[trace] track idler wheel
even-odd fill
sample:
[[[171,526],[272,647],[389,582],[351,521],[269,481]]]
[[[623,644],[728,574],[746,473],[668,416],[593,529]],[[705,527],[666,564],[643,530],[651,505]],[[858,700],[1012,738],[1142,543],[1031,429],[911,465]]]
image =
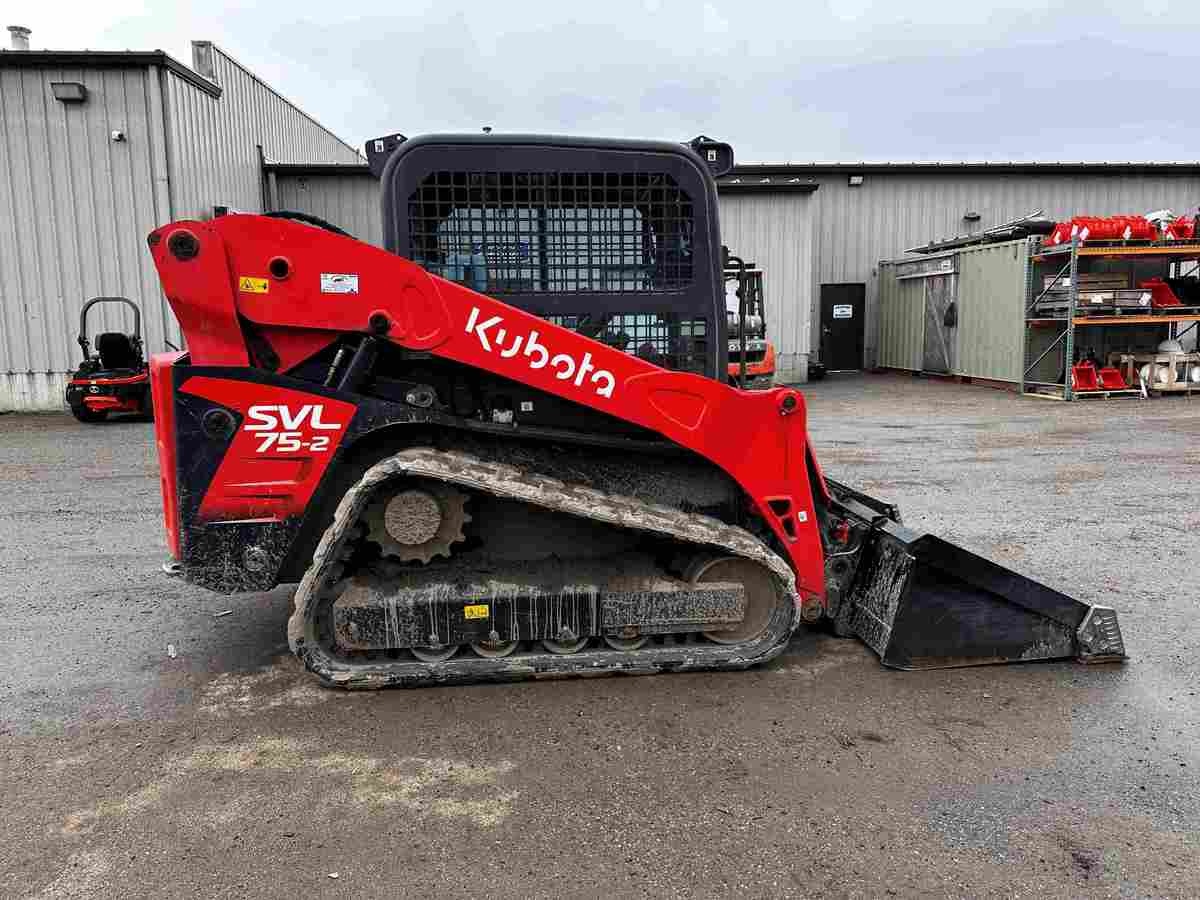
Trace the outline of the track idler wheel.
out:
[[[368,526],[368,539],[379,544],[384,555],[404,561],[430,562],[436,556],[450,557],[453,543],[464,541],[463,526],[472,519],[465,509],[467,494],[449,485],[423,481],[406,483],[393,493],[384,493],[370,504],[364,517]]]
[[[746,601],[745,615],[741,623],[732,629],[702,632],[707,639],[719,644],[736,644],[753,640],[763,634],[770,626],[773,614],[780,601],[779,588],[771,572],[761,565],[748,559],[737,557],[709,557],[695,561],[688,569],[685,578],[694,584],[707,583],[733,583],[744,585]]]

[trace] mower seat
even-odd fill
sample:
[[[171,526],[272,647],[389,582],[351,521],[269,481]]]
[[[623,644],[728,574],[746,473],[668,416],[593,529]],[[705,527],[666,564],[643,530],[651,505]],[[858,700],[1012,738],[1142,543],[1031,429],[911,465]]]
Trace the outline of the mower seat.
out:
[[[99,354],[102,367],[107,370],[118,369],[132,369],[138,366],[139,360],[129,335],[121,333],[110,332],[100,334],[96,340],[96,346]]]

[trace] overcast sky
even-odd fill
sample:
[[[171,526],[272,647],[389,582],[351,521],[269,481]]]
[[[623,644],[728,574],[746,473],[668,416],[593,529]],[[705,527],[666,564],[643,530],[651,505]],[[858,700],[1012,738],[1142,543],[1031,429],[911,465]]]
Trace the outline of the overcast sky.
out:
[[[1146,0],[987,4],[968,0],[840,1],[813,4],[743,0],[627,0],[480,2],[410,0],[239,4],[215,0],[182,12],[177,1],[30,2],[5,3],[7,23],[31,26],[33,49],[162,49],[190,65],[190,39],[212,40],[354,146],[381,133],[479,129],[685,139],[702,132],[732,142],[739,161],[980,160],[1199,160],[1200,1]]]

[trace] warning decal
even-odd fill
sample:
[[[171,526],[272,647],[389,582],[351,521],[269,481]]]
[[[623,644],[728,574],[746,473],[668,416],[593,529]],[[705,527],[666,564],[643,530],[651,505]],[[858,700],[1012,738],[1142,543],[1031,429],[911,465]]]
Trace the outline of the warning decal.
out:
[[[269,288],[269,283],[267,279],[248,276],[241,276],[239,279],[239,291],[251,293],[267,293]]]
[[[849,304],[835,304],[833,307],[833,319],[853,318],[853,306]]]
[[[489,613],[489,606],[485,604],[478,604],[476,605],[468,605],[464,606],[464,618],[469,620],[474,619],[483,619],[488,617]]]

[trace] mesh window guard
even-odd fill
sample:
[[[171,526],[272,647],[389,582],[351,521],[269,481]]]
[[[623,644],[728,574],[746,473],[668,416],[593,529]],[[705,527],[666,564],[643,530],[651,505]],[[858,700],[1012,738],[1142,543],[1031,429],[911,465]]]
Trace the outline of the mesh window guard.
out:
[[[430,271],[489,295],[552,293],[658,293],[682,290],[692,282],[693,208],[691,199],[668,174],[625,173],[441,171],[429,174],[409,197],[410,258]]]

